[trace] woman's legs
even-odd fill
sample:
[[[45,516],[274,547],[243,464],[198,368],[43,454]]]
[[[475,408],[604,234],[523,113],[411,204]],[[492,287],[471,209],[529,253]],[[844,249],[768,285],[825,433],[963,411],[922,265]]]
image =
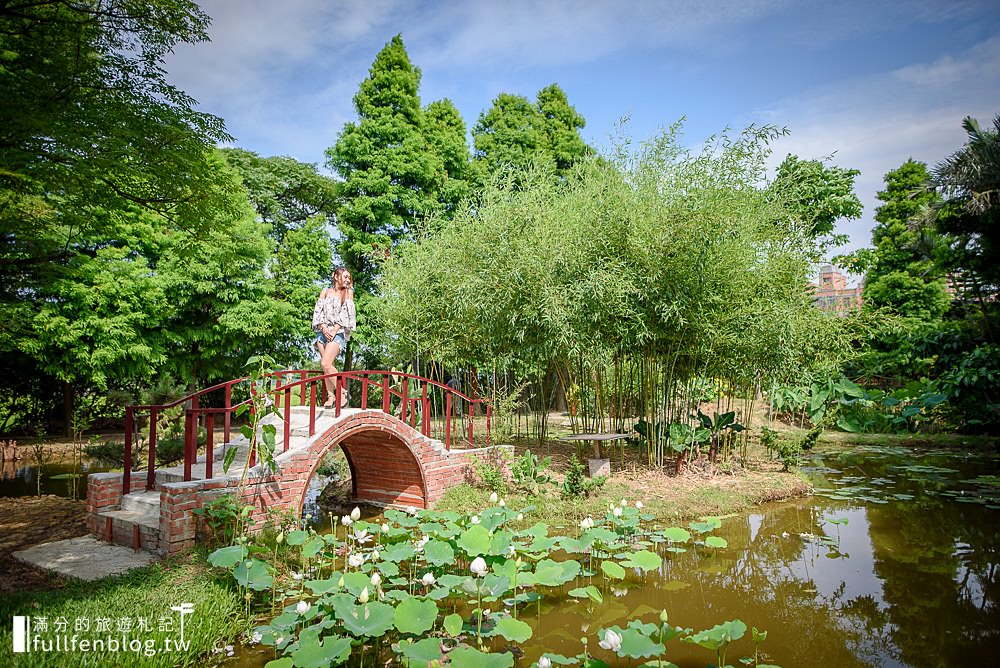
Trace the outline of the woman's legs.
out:
[[[321,367],[324,374],[335,374],[337,370],[334,364],[340,350],[339,342],[335,340],[325,346],[322,352],[321,361]],[[336,386],[334,378],[327,378],[324,380],[327,390],[327,400],[324,404],[325,407],[333,407],[336,401],[335,390]]]

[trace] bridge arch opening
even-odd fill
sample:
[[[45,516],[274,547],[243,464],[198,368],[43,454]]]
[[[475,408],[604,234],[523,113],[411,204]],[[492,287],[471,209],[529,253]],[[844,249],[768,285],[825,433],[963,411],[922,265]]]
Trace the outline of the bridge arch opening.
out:
[[[390,430],[371,426],[360,421],[355,425],[341,425],[346,428],[335,428],[309,448],[309,465],[304,478],[301,494],[295,506],[301,517],[310,482],[328,454],[338,449],[342,452],[350,472],[351,484],[350,503],[399,508],[415,507],[424,508],[428,506],[428,495],[426,473],[418,455],[406,439]]]

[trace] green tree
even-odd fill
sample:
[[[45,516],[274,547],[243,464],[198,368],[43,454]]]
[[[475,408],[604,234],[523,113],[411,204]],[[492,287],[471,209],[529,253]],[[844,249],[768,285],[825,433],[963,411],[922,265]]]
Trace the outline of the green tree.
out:
[[[509,170],[525,170],[535,161],[554,170],[552,156],[546,152],[545,119],[536,107],[526,97],[502,92],[493,102],[489,110],[482,113],[472,131],[476,160],[486,173],[490,175]]]
[[[354,99],[359,121],[347,123],[334,145],[327,150],[328,163],[344,180],[341,185],[342,205],[338,219],[341,238],[337,245],[337,252],[351,270],[360,291],[370,293],[377,273],[376,254],[411,236],[420,222],[438,208],[435,185],[444,169],[442,159],[429,145],[424,133],[424,120],[418,93],[421,72],[411,64],[400,35],[396,35],[380,51]]]
[[[962,122],[968,136],[964,146],[935,167],[933,182],[943,197],[943,203],[931,209],[931,215],[937,222],[938,228],[948,236],[952,249],[952,268],[958,271],[969,285],[976,299],[985,307],[1000,290],[1000,190],[1000,114],[994,118],[992,129],[983,129],[975,119],[968,117]]]
[[[882,203],[876,211],[872,237],[875,247],[870,255],[864,289],[864,302],[870,307],[886,307],[904,316],[919,319],[926,322],[940,319],[948,308],[950,301],[943,278],[934,261],[941,243],[940,235],[930,234],[915,224],[914,219],[923,209],[940,200],[934,190],[927,187],[930,176],[924,164],[910,159],[900,167],[887,173],[885,177],[886,188],[876,195]]]
[[[803,226],[806,233],[818,241],[820,250],[845,243],[845,235],[833,235],[837,220],[860,218],[863,206],[854,191],[854,178],[861,173],[857,170],[825,165],[821,160],[803,160],[790,153],[778,168],[776,176],[770,187],[771,192],[784,206],[792,220]]]
[[[187,0],[110,0],[89,4],[45,0],[0,6],[0,360],[30,358],[36,371],[50,379],[99,386],[112,379],[120,383],[149,372],[169,354],[154,326],[160,321],[167,296],[155,282],[157,246],[164,236],[205,239],[219,220],[226,220],[238,208],[225,188],[216,188],[217,166],[208,152],[213,144],[229,139],[219,118],[195,111],[193,100],[164,79],[163,57],[179,43],[203,41],[207,36],[208,17]]]
[[[311,355],[311,319],[314,302],[322,285],[329,282],[333,263],[333,240],[330,234],[330,227],[336,219],[338,200],[337,184],[334,180],[319,173],[315,165],[302,163],[289,157],[262,157],[242,149],[229,148],[221,150],[228,164],[238,172],[259,220],[268,226],[269,234],[275,245],[274,262],[269,268],[273,281],[274,299],[290,304],[293,313],[291,330],[296,337],[279,342],[280,349],[272,351],[272,356],[288,363],[296,363],[303,354]]]
[[[558,175],[564,176],[575,163],[583,158],[594,154],[593,148],[586,144],[580,134],[580,130],[585,127],[586,121],[568,101],[566,94],[557,84],[553,83],[540,91],[537,96],[537,104],[539,111],[545,120],[544,132],[545,136],[545,150],[552,155]]]
[[[445,99],[429,103],[424,111],[424,133],[429,146],[442,161],[443,169],[439,174],[434,187],[441,212],[449,218],[453,214],[460,201],[479,187],[479,176],[473,169],[470,161],[471,157],[466,138],[466,125],[451,100]]]

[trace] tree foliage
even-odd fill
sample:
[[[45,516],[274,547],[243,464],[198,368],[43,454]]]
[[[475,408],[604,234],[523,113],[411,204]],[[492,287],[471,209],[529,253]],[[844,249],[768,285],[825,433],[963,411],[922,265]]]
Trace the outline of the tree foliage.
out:
[[[809,235],[824,242],[821,248],[839,245],[847,240],[844,235],[833,235],[836,223],[840,219],[854,219],[860,217],[863,206],[854,191],[854,178],[861,173],[857,170],[825,165],[821,160],[804,160],[789,154],[779,167],[770,189],[774,197],[779,200],[792,219],[802,225]]]

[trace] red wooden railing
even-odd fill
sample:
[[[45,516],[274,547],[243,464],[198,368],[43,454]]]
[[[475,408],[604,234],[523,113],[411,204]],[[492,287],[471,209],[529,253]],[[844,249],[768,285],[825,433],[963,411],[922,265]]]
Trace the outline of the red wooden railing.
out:
[[[453,422],[456,412],[465,425],[460,442],[470,447],[474,444],[475,413],[481,409],[485,414],[485,444],[489,446],[492,414],[490,404],[484,399],[470,397],[437,381],[413,374],[382,370],[351,371],[322,375],[320,371],[296,369],[267,374],[274,379],[270,391],[275,409],[283,419],[282,449],[287,451],[290,440],[292,405],[298,399],[298,405],[309,407],[309,436],[315,435],[318,403],[328,400],[325,379],[333,378],[335,387],[334,414],[340,418],[342,399],[350,382],[360,386],[359,408],[370,409],[369,398],[372,388],[378,388],[382,394],[380,409],[397,417],[426,436],[440,439],[450,451],[453,439]],[[233,387],[250,380],[245,377],[217,384],[166,404],[126,406],[125,419],[125,444],[124,461],[130,464],[134,445],[138,448],[138,431],[135,427],[136,416],[148,414],[150,423],[147,455],[146,490],[154,489],[158,416],[165,410],[185,404],[183,480],[190,481],[199,446],[199,425],[206,429],[206,478],[212,478],[216,416],[221,414],[225,444],[230,441],[233,413],[251,399],[233,405]],[[223,407],[202,407],[198,404],[207,394],[222,390]],[[131,492],[131,466],[126,465],[123,477],[123,494]],[[255,466],[255,451],[251,450],[249,465]],[[416,388],[417,394],[412,397],[411,386]]]

